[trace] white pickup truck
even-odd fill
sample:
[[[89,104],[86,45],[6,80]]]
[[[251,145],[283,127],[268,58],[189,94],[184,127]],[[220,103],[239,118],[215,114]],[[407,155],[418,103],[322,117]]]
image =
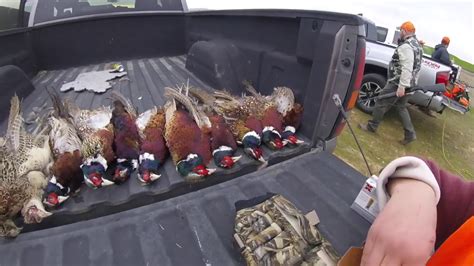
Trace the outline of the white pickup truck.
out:
[[[366,30],[366,61],[363,79],[357,104],[358,108],[367,113],[371,113],[375,104],[374,98],[386,84],[389,63],[395,50],[396,46],[386,42],[388,29],[382,27],[378,27],[368,19],[364,18]],[[452,77],[453,72],[452,68],[434,61],[429,56],[424,55],[418,83],[419,86],[433,85],[437,83],[444,83],[445,85],[456,80],[460,72],[459,66]],[[456,102],[450,100],[441,94],[435,95],[431,92],[416,91],[413,95],[410,96],[409,103],[424,107],[440,113],[447,107],[460,112],[464,113],[468,110]],[[396,31],[392,42],[396,42],[398,35]]]

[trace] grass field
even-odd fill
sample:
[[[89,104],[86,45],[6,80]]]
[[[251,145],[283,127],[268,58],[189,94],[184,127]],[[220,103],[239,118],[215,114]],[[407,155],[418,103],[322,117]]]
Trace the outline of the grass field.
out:
[[[461,59],[454,55],[450,55],[451,59],[454,60],[455,64],[459,65],[460,66],[464,69],[472,73],[474,73],[474,65]],[[430,55],[434,52],[434,48],[425,45],[423,48],[424,49],[424,53]]]
[[[365,132],[357,127],[358,123],[366,122],[371,117],[357,109],[351,111],[350,121],[365,153],[373,172],[377,173],[390,161],[398,157],[408,155],[416,155],[436,161],[441,167],[467,179],[474,180],[474,112],[469,112],[464,115],[448,110],[434,118],[419,111],[416,107],[410,106],[409,110],[417,133],[417,140],[405,147],[397,142],[403,138],[403,129],[395,110],[389,111],[376,134]],[[353,138],[346,126],[338,141],[334,154],[364,174],[369,175],[367,170]]]

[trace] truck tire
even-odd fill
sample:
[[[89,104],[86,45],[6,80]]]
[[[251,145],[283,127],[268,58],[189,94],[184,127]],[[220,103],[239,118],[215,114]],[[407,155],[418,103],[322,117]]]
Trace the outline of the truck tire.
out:
[[[369,73],[364,75],[361,86],[356,106],[362,111],[366,113],[371,114],[375,105],[375,100],[368,99],[379,95],[380,92],[386,83],[386,78],[380,74],[374,73]]]

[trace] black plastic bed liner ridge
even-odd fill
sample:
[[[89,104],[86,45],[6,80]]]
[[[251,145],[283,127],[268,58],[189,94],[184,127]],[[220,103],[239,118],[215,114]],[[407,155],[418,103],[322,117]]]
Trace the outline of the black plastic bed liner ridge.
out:
[[[233,168],[226,170],[218,168],[211,162],[210,167],[217,168],[217,172],[199,183],[188,183],[178,174],[172,161],[168,159],[160,170],[161,178],[150,185],[144,187],[138,180],[135,172],[125,184],[111,186],[94,190],[83,184],[80,192],[76,195],[71,197],[57,209],[52,210],[53,215],[45,219],[40,224],[24,225],[22,233],[54,227],[108,215],[161,201],[223,182],[256,171],[262,164],[249,158],[240,148],[236,155],[243,155]],[[190,85],[210,90],[210,87],[195,76],[185,68],[186,56],[178,56],[175,57],[150,58],[131,60],[121,62],[128,74],[123,80],[115,83],[112,88],[102,94],[96,94],[86,91],[77,93],[72,90],[65,93],[60,93],[60,97],[72,99],[80,108],[96,108],[102,105],[110,104],[108,96],[112,90],[119,91],[126,97],[130,99],[139,112],[143,112],[156,105],[161,106],[166,102],[163,94],[165,86],[174,86],[189,82]],[[53,88],[59,90],[62,84],[72,81],[80,73],[107,69],[111,63],[101,64],[58,70],[40,72],[33,80],[35,90],[22,101],[23,112],[24,116],[28,115],[34,107],[45,105],[51,106],[51,102],[45,87]],[[263,147],[264,157],[268,162],[269,166],[307,152],[311,149],[311,141],[303,136],[298,137],[306,142],[298,147],[286,147],[282,150],[276,152]],[[6,120],[2,125],[2,129],[5,130]]]

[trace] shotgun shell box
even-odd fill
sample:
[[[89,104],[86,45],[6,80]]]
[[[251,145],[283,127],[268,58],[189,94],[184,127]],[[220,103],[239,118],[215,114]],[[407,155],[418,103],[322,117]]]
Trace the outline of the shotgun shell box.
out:
[[[356,211],[356,212],[367,220],[372,223],[379,212],[379,207],[377,201],[376,191],[377,181],[378,177],[373,175],[367,179],[355,200],[351,206],[352,209]]]

